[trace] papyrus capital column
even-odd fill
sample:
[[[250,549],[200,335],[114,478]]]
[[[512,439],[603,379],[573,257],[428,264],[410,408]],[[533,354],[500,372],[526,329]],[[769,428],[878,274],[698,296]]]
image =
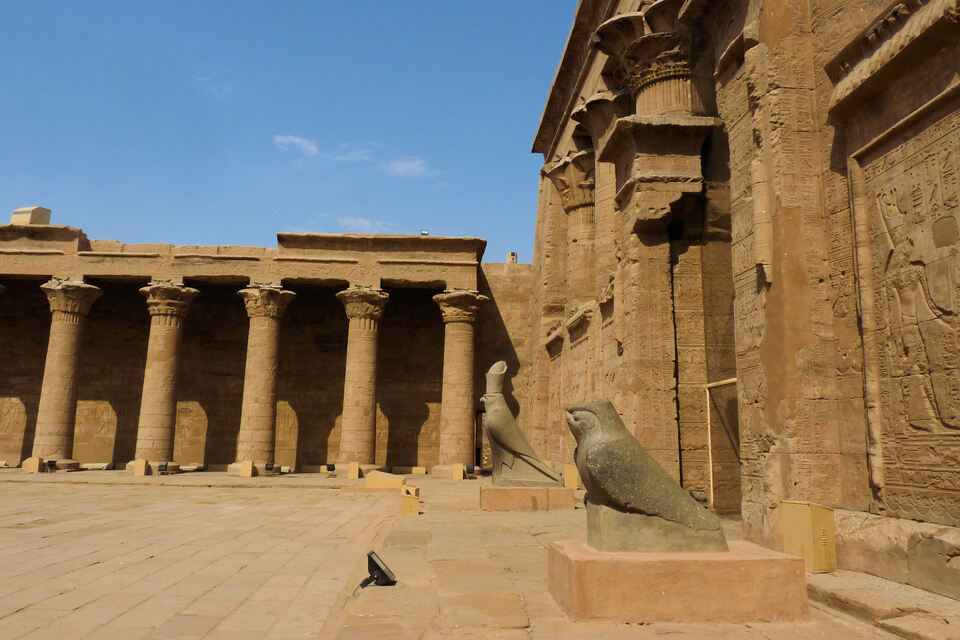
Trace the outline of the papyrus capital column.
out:
[[[594,212],[595,163],[593,149],[572,154],[544,167],[542,173],[551,180],[559,193],[567,216],[566,262],[567,270],[567,304],[575,307],[589,301],[594,295],[595,244],[596,236]]]
[[[48,299],[52,314],[32,455],[55,459],[71,458],[75,421],[79,355],[85,321],[93,303],[102,293],[99,288],[82,282],[54,280],[40,286]]]
[[[446,291],[433,297],[440,308],[444,324],[444,345],[439,443],[439,464],[444,465],[457,463],[475,464],[474,389],[473,379],[474,365],[474,329],[480,307],[488,298],[474,291]]]
[[[258,466],[274,462],[275,442],[277,379],[279,363],[279,332],[280,322],[287,307],[296,294],[278,287],[257,286],[243,289],[239,293],[245,304],[249,320],[249,327],[240,426],[237,443],[236,462],[249,460]]]
[[[387,293],[377,289],[362,287],[352,287],[337,293],[337,297],[344,306],[349,322],[344,389],[339,462],[354,462],[366,465],[375,464],[376,424],[376,385],[377,347],[379,322],[389,297]]]
[[[135,458],[154,462],[171,461],[173,457],[177,401],[177,387],[182,339],[182,324],[191,303],[199,293],[196,289],[170,283],[154,282],[139,290],[145,297],[151,320],[143,384]]]

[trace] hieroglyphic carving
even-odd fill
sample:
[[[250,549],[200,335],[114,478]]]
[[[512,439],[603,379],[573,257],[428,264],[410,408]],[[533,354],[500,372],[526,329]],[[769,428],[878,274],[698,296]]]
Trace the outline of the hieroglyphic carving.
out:
[[[863,164],[863,173],[869,202],[870,230],[880,351],[879,360],[887,507],[898,516],[960,524],[960,477],[956,465],[956,452],[960,445],[960,242],[960,162],[957,155],[960,142],[960,112],[956,111]]]

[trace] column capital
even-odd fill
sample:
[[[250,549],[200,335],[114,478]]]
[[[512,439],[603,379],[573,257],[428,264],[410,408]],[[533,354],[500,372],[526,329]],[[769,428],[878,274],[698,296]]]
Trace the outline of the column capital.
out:
[[[442,312],[443,323],[460,322],[467,322],[471,324],[475,322],[481,305],[489,300],[489,298],[474,291],[460,290],[444,291],[443,293],[432,296]]]
[[[342,302],[349,319],[363,318],[367,319],[378,320],[382,317],[383,312],[390,295],[381,290],[367,287],[352,287],[336,293],[336,297]]]
[[[248,317],[268,317],[281,319],[287,307],[296,295],[294,292],[289,291],[275,287],[255,286],[242,289],[238,293],[244,301]]]
[[[199,295],[199,291],[192,288],[165,282],[151,282],[150,284],[140,289],[140,293],[145,296],[150,316],[169,316],[184,317],[193,299]]]
[[[53,279],[39,286],[47,296],[52,313],[64,313],[85,316],[89,313],[91,306],[100,296],[103,292],[98,287],[81,282],[75,281]]]
[[[558,191],[565,211],[569,213],[586,206],[594,205],[595,165],[593,149],[574,153],[544,166],[540,173],[550,179]]]

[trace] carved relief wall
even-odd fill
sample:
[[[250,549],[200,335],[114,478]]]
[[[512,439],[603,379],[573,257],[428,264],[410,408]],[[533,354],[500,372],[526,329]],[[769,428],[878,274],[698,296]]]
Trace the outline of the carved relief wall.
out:
[[[877,319],[879,372],[885,505],[892,515],[954,525],[960,524],[960,386],[960,226],[960,157],[960,111],[954,110],[901,142],[863,159],[863,177],[867,199]]]

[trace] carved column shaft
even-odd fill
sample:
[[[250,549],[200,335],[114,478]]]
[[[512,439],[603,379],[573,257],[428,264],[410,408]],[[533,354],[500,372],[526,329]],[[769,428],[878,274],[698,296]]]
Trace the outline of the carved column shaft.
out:
[[[370,288],[352,287],[336,294],[344,306],[349,320],[346,367],[345,373],[339,463],[355,462],[360,464],[371,465],[375,463],[376,431],[376,387],[377,349],[379,322],[389,296],[385,292]]]
[[[238,292],[244,301],[249,318],[249,327],[240,426],[238,435],[236,462],[249,460],[258,466],[274,462],[276,417],[277,380],[279,361],[279,334],[280,322],[287,307],[295,296],[293,292],[271,287],[250,287]]]
[[[594,217],[594,155],[592,151],[583,151],[565,158],[544,168],[544,172],[553,182],[560,194],[567,215],[566,258],[566,279],[567,285],[566,302],[569,307],[576,307],[591,300],[595,293],[595,247],[596,235]]]
[[[199,293],[196,289],[165,283],[154,283],[139,290],[146,298],[151,321],[137,434],[136,458],[157,462],[173,460],[177,402],[177,386],[182,339],[182,323],[191,302]]]
[[[63,459],[71,457],[75,422],[79,355],[85,321],[93,302],[102,294],[100,288],[80,282],[52,280],[40,286],[49,299],[52,315],[32,456]]]
[[[485,296],[466,291],[451,291],[434,296],[434,300],[440,308],[444,323],[444,346],[442,392],[439,446],[439,464],[443,465],[456,463],[475,464],[474,381],[474,352],[475,325],[480,305],[488,300]]]

